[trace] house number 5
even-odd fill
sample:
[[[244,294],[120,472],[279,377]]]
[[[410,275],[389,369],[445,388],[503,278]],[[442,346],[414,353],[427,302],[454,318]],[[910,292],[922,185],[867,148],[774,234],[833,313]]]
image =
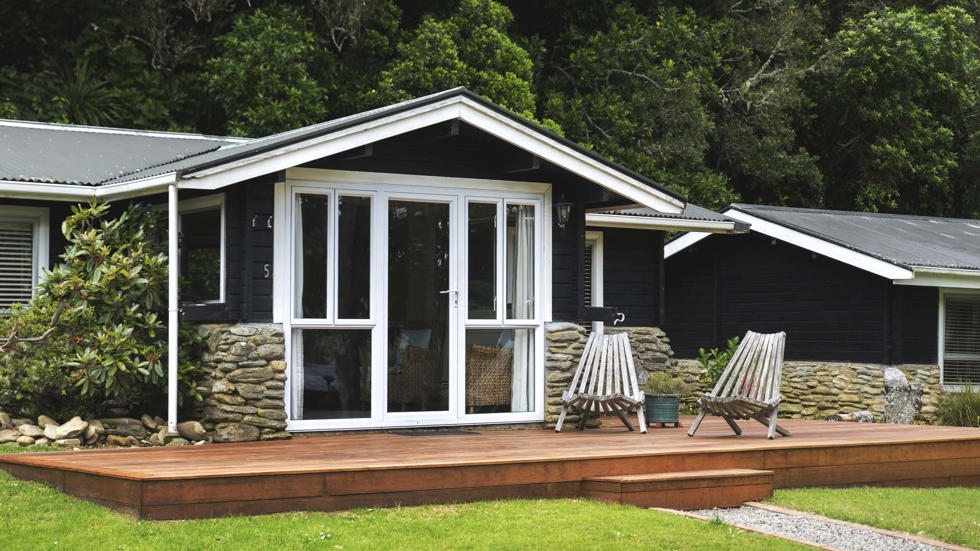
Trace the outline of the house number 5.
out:
[[[263,265],[264,276],[265,280],[271,278],[272,273],[271,268],[271,264],[267,263]]]

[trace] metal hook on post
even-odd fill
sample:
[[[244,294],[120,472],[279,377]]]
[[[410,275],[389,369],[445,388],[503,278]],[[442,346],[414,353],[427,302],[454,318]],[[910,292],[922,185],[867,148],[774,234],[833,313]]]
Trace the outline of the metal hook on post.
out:
[[[626,318],[625,313],[621,312],[617,312],[616,319],[612,322],[614,326],[618,325],[620,323],[624,322]]]

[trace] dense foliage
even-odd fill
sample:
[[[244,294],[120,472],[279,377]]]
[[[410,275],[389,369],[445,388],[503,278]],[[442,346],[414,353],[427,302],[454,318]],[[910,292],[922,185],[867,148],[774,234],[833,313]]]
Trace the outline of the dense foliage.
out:
[[[53,268],[41,284],[35,299],[0,319],[0,334],[9,335],[15,323],[20,336],[31,336],[43,333],[60,303],[67,306],[48,341],[40,343],[21,343],[0,355],[0,410],[34,416],[42,412],[62,418],[99,412],[108,404],[123,407],[139,404],[139,411],[151,411],[162,405],[159,389],[166,377],[166,328],[163,322],[166,300],[168,265],[164,242],[154,239],[152,228],[156,225],[156,213],[147,206],[134,205],[110,220],[107,203],[73,207],[72,215],[65,220],[62,230],[68,242],[60,264]],[[197,367],[189,360],[197,334],[187,332],[181,352],[180,386],[183,395],[196,395],[193,375]]]
[[[980,217],[980,0],[810,0],[709,0],[704,2],[603,0],[247,0],[82,0],[72,1],[0,2],[0,117],[259,136],[462,85],[712,207],[736,200],[787,205],[972,217]]]

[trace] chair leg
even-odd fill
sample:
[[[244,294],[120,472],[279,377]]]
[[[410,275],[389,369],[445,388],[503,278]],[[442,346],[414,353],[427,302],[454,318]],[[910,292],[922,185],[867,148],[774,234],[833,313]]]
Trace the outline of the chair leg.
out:
[[[559,418],[556,425],[555,432],[561,432],[562,427],[568,410],[568,405],[563,405]]]
[[[689,437],[693,437],[699,426],[707,413],[702,409],[691,426],[688,433]]]
[[[640,428],[642,434],[646,434],[648,431],[647,427],[647,423],[645,419],[644,404],[637,405],[637,415],[638,421]]]
[[[728,416],[723,416],[724,419],[737,436],[740,436],[742,432],[740,428],[732,418]]]
[[[768,417],[764,417],[756,415],[751,418],[768,427],[768,439],[774,439],[774,433],[778,433],[782,436],[786,437],[791,435],[790,431],[778,425],[777,420],[777,410],[774,409]]]
[[[624,410],[616,410],[617,415],[627,428],[631,432],[635,430],[633,426],[625,414]]]
[[[577,426],[578,430],[584,431],[588,418],[588,414],[587,410],[582,409],[584,410],[580,410],[580,414],[579,420]]]

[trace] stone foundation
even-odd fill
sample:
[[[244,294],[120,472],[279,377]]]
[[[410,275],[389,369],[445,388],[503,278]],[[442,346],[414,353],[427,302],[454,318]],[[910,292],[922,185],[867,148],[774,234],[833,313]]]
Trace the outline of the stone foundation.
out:
[[[554,428],[562,408],[561,401],[562,392],[568,389],[587,341],[589,329],[578,324],[567,322],[556,322],[545,325],[546,350],[545,354],[546,392],[545,423],[548,428]],[[673,353],[669,345],[669,340],[663,331],[655,327],[618,327],[606,326],[605,333],[626,332],[629,336],[640,382],[645,382],[650,372],[672,369],[675,362],[671,357]],[[579,421],[578,415],[570,412],[566,417],[565,424],[573,426]],[[601,425],[601,419],[589,419],[587,426],[594,427]]]
[[[199,388],[204,400],[199,416],[205,429],[212,433],[214,442],[225,442],[282,439],[291,437],[285,430],[287,415],[284,402],[286,374],[284,336],[280,324],[207,324],[199,326],[199,332],[205,340],[206,348],[202,356],[202,365],[205,375]]]
[[[884,373],[886,368],[893,367],[903,371],[911,385],[922,390],[922,411],[915,417],[916,422],[933,423],[936,419],[936,407],[941,395],[941,387],[938,366],[911,364],[892,366],[871,364],[824,362],[785,361],[781,390],[784,398],[779,408],[780,416],[786,418],[823,419],[830,415],[866,410],[872,412],[876,422],[882,422],[885,416],[885,396]],[[698,396],[709,389],[698,380],[704,368],[695,360],[678,360],[675,369],[677,374],[693,385],[691,395],[684,400],[684,405],[692,407]]]

